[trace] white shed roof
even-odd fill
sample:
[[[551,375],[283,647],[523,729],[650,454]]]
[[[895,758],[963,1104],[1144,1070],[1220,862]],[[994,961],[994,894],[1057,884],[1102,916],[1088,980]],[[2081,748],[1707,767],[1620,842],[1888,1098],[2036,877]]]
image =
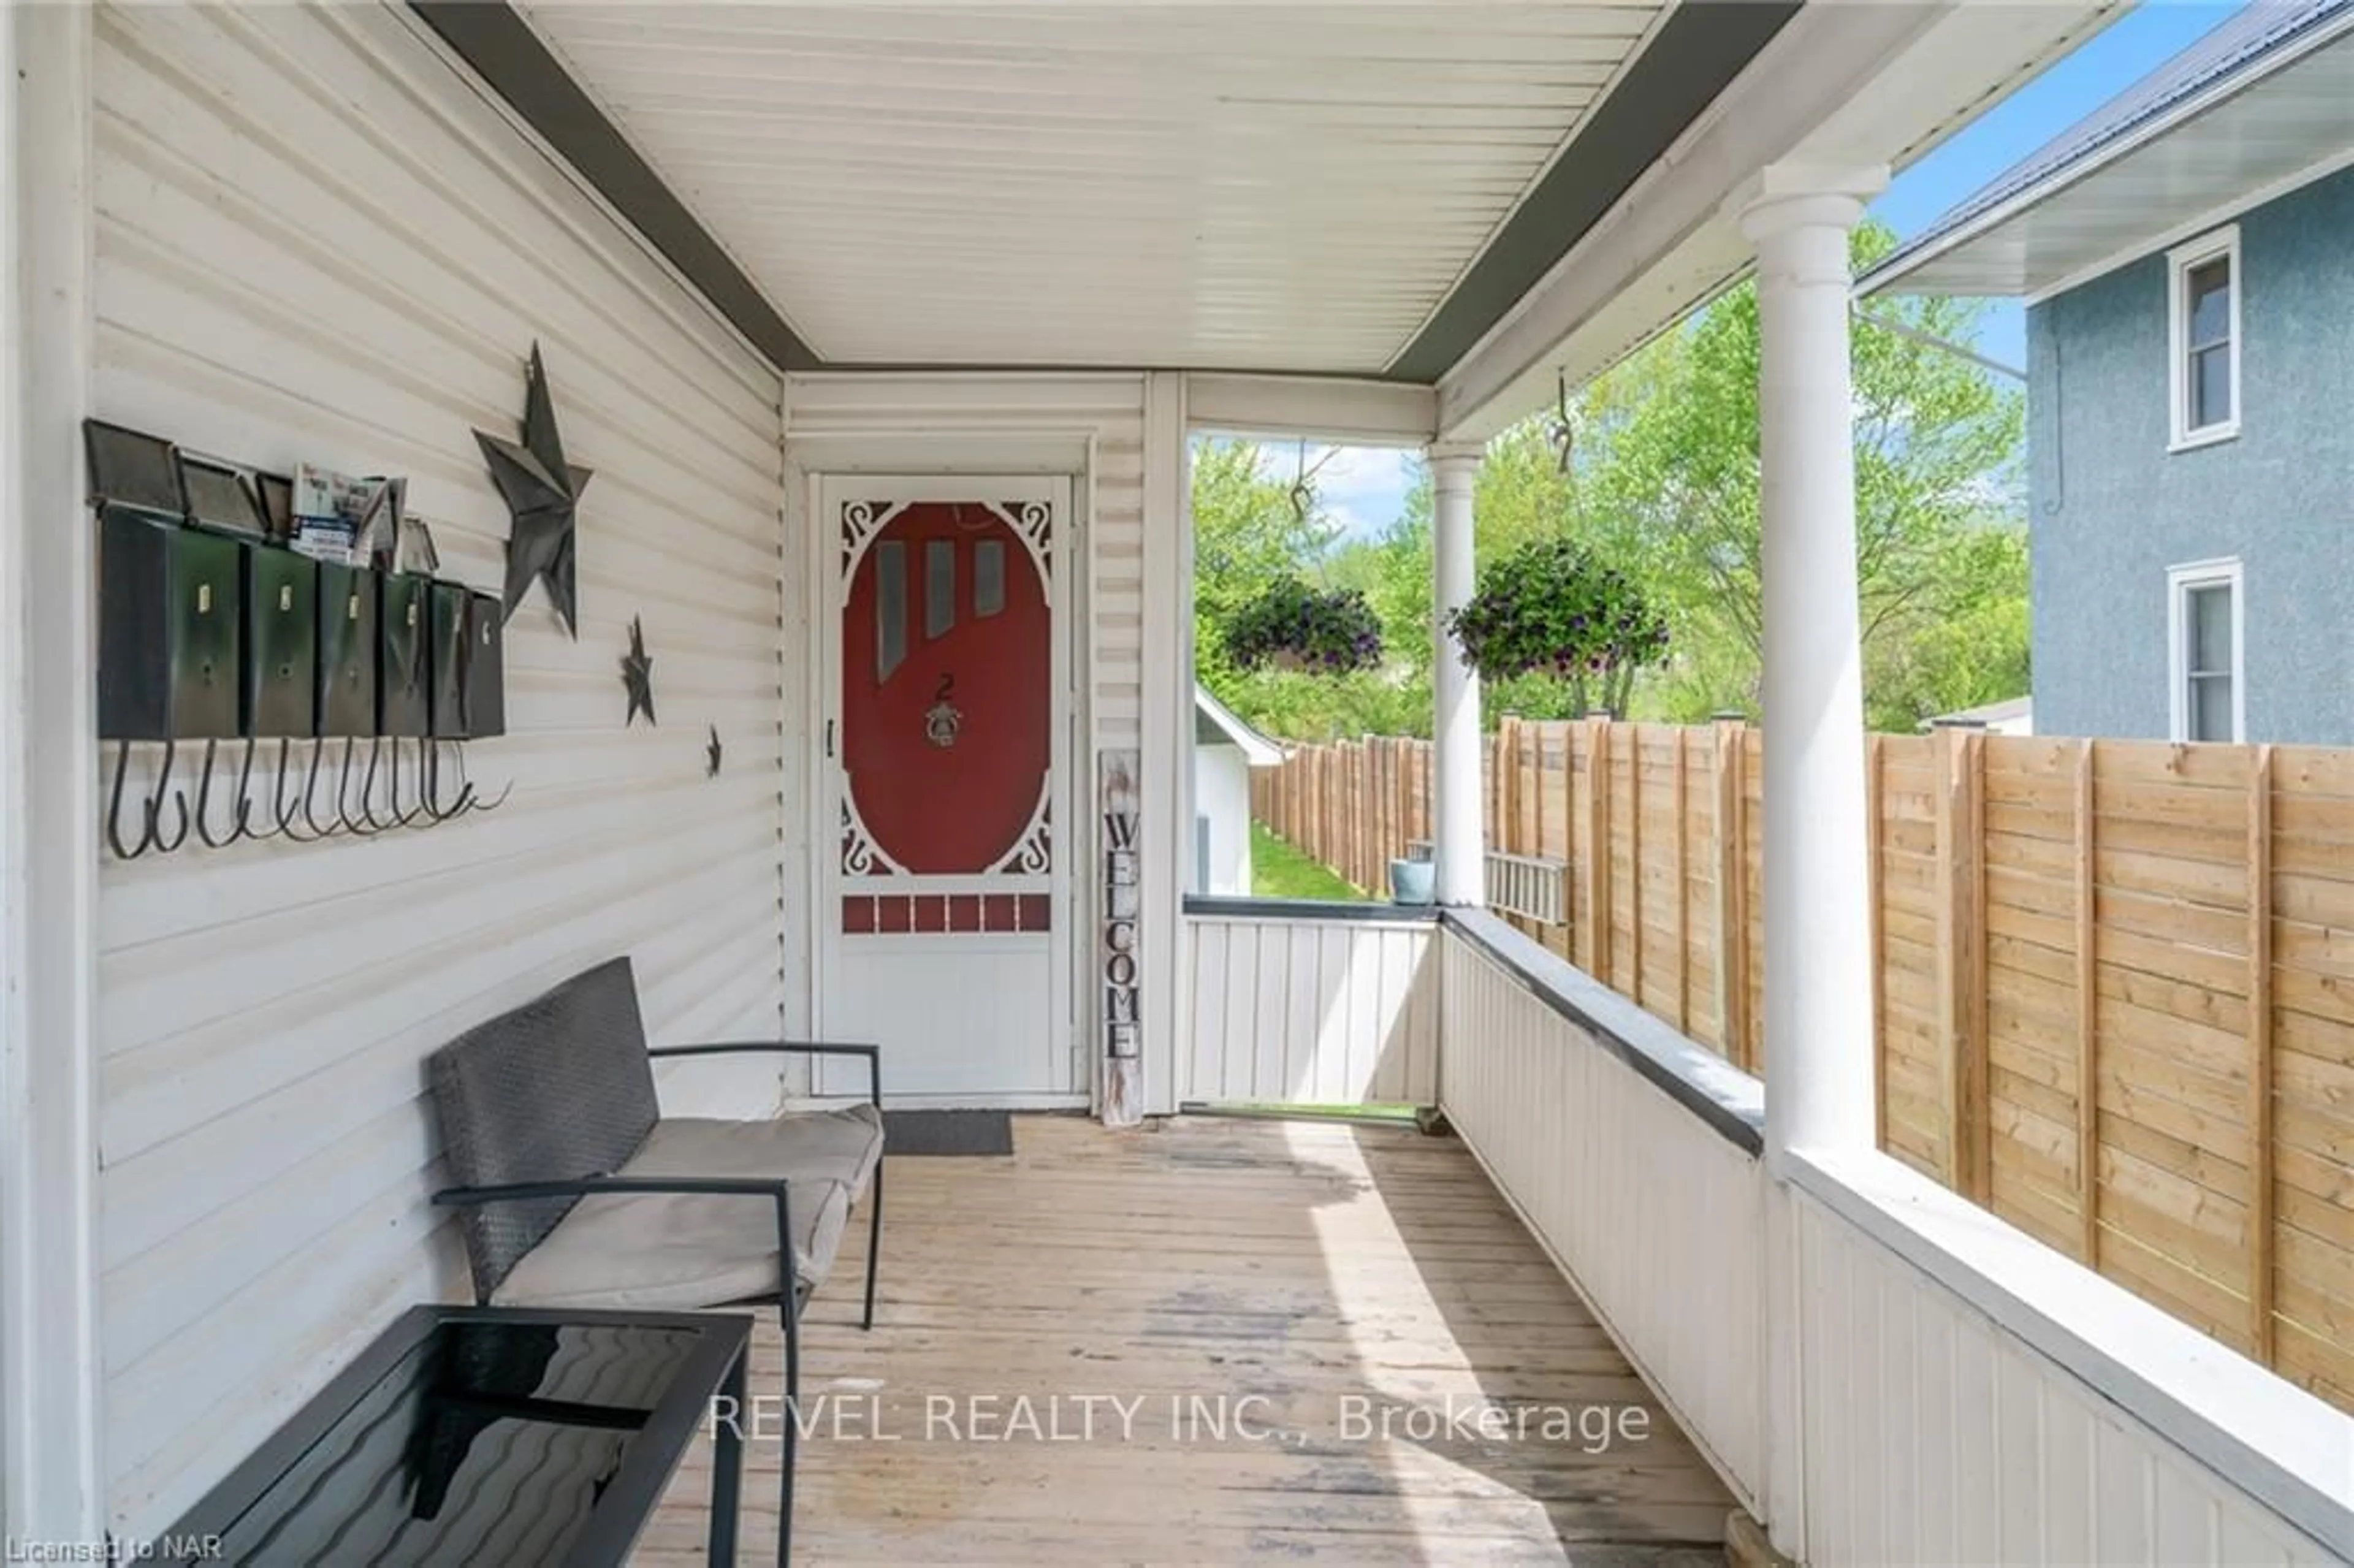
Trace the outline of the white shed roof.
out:
[[[1197,742],[1215,737],[1242,750],[1248,765],[1255,768],[1274,767],[1283,762],[1287,754],[1281,745],[1244,721],[1198,681],[1194,686]]]

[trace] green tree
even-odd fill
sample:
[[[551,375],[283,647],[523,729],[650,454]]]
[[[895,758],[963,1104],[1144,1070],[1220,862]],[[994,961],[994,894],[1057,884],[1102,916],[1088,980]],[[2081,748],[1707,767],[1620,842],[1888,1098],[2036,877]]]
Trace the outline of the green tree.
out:
[[[1320,742],[1367,734],[1427,735],[1431,722],[1428,671],[1430,606],[1426,546],[1418,601],[1402,579],[1390,540],[1341,543],[1339,528],[1321,508],[1314,488],[1314,457],[1222,438],[1195,443],[1192,502],[1195,536],[1195,674],[1243,718],[1273,736]],[[1296,575],[1321,587],[1355,587],[1364,590],[1382,622],[1384,655],[1381,668],[1341,675],[1236,669],[1225,654],[1223,628],[1270,582]]]
[[[1756,713],[1763,639],[1759,586],[1758,316],[1754,287],[1744,283],[1563,402],[1506,430],[1489,445],[1474,498],[1482,564],[1537,538],[1567,536],[1628,574],[1669,619],[1670,658],[1638,679],[1629,706],[1636,716],[1692,723],[1728,709]],[[1858,319],[1853,334],[1858,555],[1867,722],[1876,728],[1908,731],[1932,714],[2020,694],[2029,689],[2021,395],[1944,349]],[[1303,517],[1291,504],[1294,465],[1231,441],[1201,447],[1196,458],[1197,614],[1205,628],[1282,569],[1363,590],[1383,621],[1384,668],[1337,679],[1221,671],[1214,635],[1196,635],[1205,678],[1235,709],[1277,735],[1318,740],[1363,733],[1427,735],[1430,723],[1432,502],[1427,472],[1418,474],[1398,521],[1379,538],[1344,542],[1310,503]],[[1540,718],[1575,716],[1580,708],[1571,683],[1542,675],[1484,683],[1486,711]],[[1873,313],[1939,339],[1967,342],[1982,308],[1969,302],[1932,298],[1878,302]],[[1893,243],[1887,229],[1867,223],[1854,238],[1854,261],[1868,266]]]
[[[1247,440],[1211,439],[1195,443],[1192,463],[1192,503],[1195,576],[1194,609],[1196,675],[1233,705],[1245,682],[1225,658],[1221,632],[1224,623],[1270,582],[1297,572],[1316,559],[1336,531],[1310,507],[1294,505],[1292,482],[1278,478],[1262,448]]]
[[[1926,717],[2021,695],[2029,691],[2029,558],[2023,529],[1989,526],[1966,538],[1954,554],[1955,586],[1942,596],[1943,614],[1912,620],[1903,636],[1884,636],[1867,648],[1865,680],[1867,720],[1875,729],[1908,730]]]
[[[1879,727],[1912,729],[1937,692],[1997,688],[2024,678],[2024,597],[2007,566],[2024,556],[2017,517],[2024,411],[2021,395],[1936,345],[1858,320],[1853,336],[1858,578],[1870,721]],[[1670,367],[1645,366],[1652,388],[1606,437],[1585,519],[1597,545],[1619,560],[1638,560],[1673,609],[1680,659],[1651,694],[1669,716],[1690,719],[1723,707],[1755,710],[1762,644],[1758,457],[1758,312],[1754,287],[1744,284],[1710,307],[1663,352]],[[1971,302],[1927,297],[1899,301],[1880,309],[1917,331],[1956,342],[1968,339],[1982,308]],[[1853,260],[1866,266],[1893,244],[1886,228],[1868,223],[1854,237]],[[2016,613],[1997,609],[2008,593]]]

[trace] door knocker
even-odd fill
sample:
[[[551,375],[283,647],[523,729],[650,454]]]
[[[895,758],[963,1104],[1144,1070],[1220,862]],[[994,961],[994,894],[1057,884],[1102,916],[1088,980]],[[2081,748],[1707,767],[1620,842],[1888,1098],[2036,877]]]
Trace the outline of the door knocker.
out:
[[[962,717],[960,711],[949,702],[954,687],[954,675],[943,673],[934,694],[934,704],[925,714],[925,736],[929,744],[939,748],[950,748],[956,744]]]

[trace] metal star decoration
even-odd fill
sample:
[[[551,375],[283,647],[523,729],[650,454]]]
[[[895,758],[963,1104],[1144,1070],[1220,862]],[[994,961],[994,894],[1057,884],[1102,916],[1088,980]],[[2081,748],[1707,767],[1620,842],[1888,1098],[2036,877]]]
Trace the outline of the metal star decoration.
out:
[[[706,778],[716,778],[720,772],[723,757],[722,743],[715,724],[709,726],[709,736],[706,751]]]
[[[652,661],[645,652],[641,620],[633,616],[630,632],[630,652],[620,661],[622,681],[627,691],[629,706],[625,727],[642,711],[652,726],[658,724],[651,687]]]
[[[512,513],[504,598],[504,618],[510,620],[535,578],[545,583],[551,602],[568,633],[578,640],[574,532],[577,503],[592,471],[566,461],[538,344],[534,343],[526,368],[526,402],[520,443],[480,430],[473,431],[493,479]]]

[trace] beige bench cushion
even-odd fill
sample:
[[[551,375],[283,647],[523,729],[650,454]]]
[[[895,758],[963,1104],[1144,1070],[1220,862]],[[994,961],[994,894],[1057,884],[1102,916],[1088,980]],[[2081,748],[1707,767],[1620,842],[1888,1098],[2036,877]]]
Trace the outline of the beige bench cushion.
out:
[[[837,1109],[790,1113],[769,1120],[735,1121],[692,1118],[664,1119],[657,1123],[624,1169],[631,1175],[681,1175],[836,1181],[847,1188],[854,1200],[861,1197],[884,1149],[881,1116],[871,1105],[860,1104]]]
[[[779,1293],[780,1274],[773,1205],[756,1196],[731,1194],[648,1194],[582,1198],[550,1234],[515,1265],[493,1295],[498,1304],[651,1309],[704,1308]],[[685,1118],[659,1122],[619,1175],[786,1179],[790,1184],[790,1210],[801,1283],[813,1287],[831,1271],[855,1193],[867,1181],[881,1153],[881,1122],[870,1106],[847,1110],[793,1114],[769,1121],[743,1122]]]

